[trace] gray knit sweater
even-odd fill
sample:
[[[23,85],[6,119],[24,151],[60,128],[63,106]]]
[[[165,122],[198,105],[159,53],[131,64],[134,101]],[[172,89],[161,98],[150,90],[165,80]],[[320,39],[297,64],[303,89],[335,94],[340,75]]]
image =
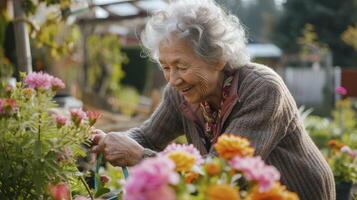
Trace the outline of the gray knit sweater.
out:
[[[271,69],[262,65],[252,63],[238,69],[233,82],[233,92],[230,96],[231,106],[225,108],[226,112],[221,125],[221,133],[229,133],[243,136],[249,139],[256,150],[255,154],[261,156],[267,163],[276,167],[281,172],[281,182],[287,186],[289,190],[297,193],[302,200],[335,200],[335,188],[333,175],[326,161],[305,130],[299,116],[297,107],[295,102],[281,78]],[[200,116],[197,105],[188,105],[181,95],[168,85],[165,89],[163,100],[151,117],[140,127],[131,129],[127,133],[144,147],[159,151],[166,147],[170,142],[180,135],[185,134],[189,143],[193,144],[203,154],[212,153],[214,148],[206,149],[202,135],[204,130],[198,116]]]

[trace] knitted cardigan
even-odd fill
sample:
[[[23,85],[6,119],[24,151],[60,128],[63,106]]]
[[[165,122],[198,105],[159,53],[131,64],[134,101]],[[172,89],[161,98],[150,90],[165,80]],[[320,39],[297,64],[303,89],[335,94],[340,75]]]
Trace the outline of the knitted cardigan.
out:
[[[275,166],[281,172],[281,182],[287,186],[289,190],[297,193],[302,200],[335,200],[335,185],[333,175],[326,161],[305,130],[297,109],[296,103],[281,78],[271,69],[262,65],[251,63],[243,67],[237,68],[229,98],[231,102],[226,108],[222,108],[223,120],[221,124],[221,133],[228,133],[246,137],[255,149],[255,155],[259,155],[268,164]],[[159,152],[178,136],[185,134],[188,142],[194,145],[203,155],[215,153],[213,148],[206,149],[203,137],[203,127],[198,105],[189,105],[175,89],[170,86],[166,86],[162,101],[151,117],[138,127],[125,132],[144,147]]]

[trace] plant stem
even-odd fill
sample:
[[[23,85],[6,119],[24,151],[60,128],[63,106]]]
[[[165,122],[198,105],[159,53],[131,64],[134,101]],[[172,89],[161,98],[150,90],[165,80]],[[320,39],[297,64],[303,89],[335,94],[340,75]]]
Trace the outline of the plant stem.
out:
[[[83,178],[84,177],[80,176],[79,177],[81,181],[85,187],[91,199],[92,200],[94,200],[94,198],[87,183],[86,182]]]

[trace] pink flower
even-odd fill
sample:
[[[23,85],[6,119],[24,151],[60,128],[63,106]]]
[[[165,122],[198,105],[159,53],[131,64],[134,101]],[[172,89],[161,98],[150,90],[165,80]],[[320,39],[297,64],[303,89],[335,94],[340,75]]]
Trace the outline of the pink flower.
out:
[[[87,116],[85,112],[80,108],[78,109],[72,109],[70,110],[71,118],[75,125],[78,126],[83,120],[87,118]]]
[[[69,186],[67,184],[63,183],[59,183],[55,185],[51,185],[49,186],[49,190],[50,196],[51,196],[53,200],[71,200],[71,196]]]
[[[52,89],[56,91],[62,89],[66,88],[65,87],[65,85],[61,79],[54,77],[53,77],[51,81],[52,87]]]
[[[133,167],[131,170],[130,176],[124,186],[125,193],[124,194],[124,200],[162,200],[166,199],[167,200],[174,199],[174,194],[170,190],[167,184],[177,184],[179,180],[179,176],[175,171],[175,166],[173,162],[167,158],[160,156],[153,158],[149,158],[145,160],[138,165]]]
[[[353,151],[350,147],[345,145],[346,146],[341,147],[340,151],[347,154],[353,158],[355,158],[357,156],[357,152]]]
[[[280,174],[275,167],[266,165],[260,156],[256,157],[241,157],[237,156],[232,159],[229,163],[231,167],[242,172],[245,178],[249,181],[255,181],[259,184],[259,188],[260,192],[264,192],[267,191],[273,186],[274,182],[280,179]]]
[[[57,128],[61,128],[62,126],[66,125],[68,120],[67,117],[66,117],[62,115],[56,115],[55,119],[57,124]]]
[[[97,120],[101,117],[101,114],[99,112],[93,111],[87,111],[86,113],[88,117],[89,121],[89,125],[91,126],[95,124]]]
[[[168,145],[162,153],[160,154],[165,155],[166,155],[170,153],[170,152],[177,151],[181,151],[186,152],[194,156],[196,161],[196,164],[199,165],[203,163],[204,162],[202,157],[200,153],[192,144],[188,145],[182,144],[177,144],[173,143],[175,144]]]
[[[0,99],[0,116],[10,116],[14,114],[18,111],[18,107],[15,99],[8,98],[6,99]]]
[[[34,89],[50,89],[52,85],[51,82],[53,78],[53,76],[51,76],[48,74],[41,72],[31,72],[33,73],[29,73],[25,78],[24,81],[27,86]]]
[[[61,79],[54,77],[46,73],[40,72],[32,72],[27,75],[24,80],[25,84],[30,88],[37,89],[43,89],[47,90],[48,89],[52,89],[56,91],[60,89],[64,89],[65,87],[65,85]]]
[[[337,93],[344,96],[345,95],[347,94],[347,89],[342,86],[338,86],[338,88],[337,86],[335,90],[336,92]]]
[[[101,175],[100,178],[101,183],[104,184],[108,183],[110,181],[110,177],[109,177],[105,175]]]

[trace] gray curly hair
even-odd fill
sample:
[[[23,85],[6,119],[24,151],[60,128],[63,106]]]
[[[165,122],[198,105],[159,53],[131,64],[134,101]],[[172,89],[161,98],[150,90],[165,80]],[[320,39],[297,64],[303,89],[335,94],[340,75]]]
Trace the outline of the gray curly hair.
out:
[[[142,44],[147,49],[146,53],[157,62],[159,58],[159,43],[165,39],[168,39],[172,33],[190,42],[196,54],[207,61],[212,62],[222,59],[227,62],[233,67],[239,67],[246,64],[251,60],[246,49],[246,45],[247,41],[244,28],[237,17],[226,12],[212,0],[177,0],[170,3],[168,7],[155,13],[148,21],[141,35]]]

